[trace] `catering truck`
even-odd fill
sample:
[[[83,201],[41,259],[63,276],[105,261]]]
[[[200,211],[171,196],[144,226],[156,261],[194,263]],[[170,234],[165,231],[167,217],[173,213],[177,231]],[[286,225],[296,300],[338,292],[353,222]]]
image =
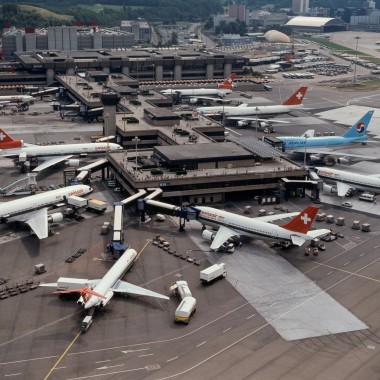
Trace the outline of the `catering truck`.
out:
[[[215,264],[201,271],[200,272],[200,281],[201,281],[203,285],[207,285],[217,280],[227,276],[227,272],[225,267],[225,263],[221,263],[219,264]]]
[[[196,311],[196,300],[194,297],[188,296],[183,299],[178,307],[175,312],[175,323],[181,323],[188,324],[191,317]]]
[[[181,281],[176,281],[170,288],[170,290],[173,290],[175,295],[179,297],[182,301],[185,297],[192,297],[192,294],[190,290],[187,282],[183,280],[179,280]]]
[[[99,200],[93,199],[89,199],[87,203],[87,210],[90,211],[97,213],[103,213],[106,211],[107,207],[107,202],[106,202]]]

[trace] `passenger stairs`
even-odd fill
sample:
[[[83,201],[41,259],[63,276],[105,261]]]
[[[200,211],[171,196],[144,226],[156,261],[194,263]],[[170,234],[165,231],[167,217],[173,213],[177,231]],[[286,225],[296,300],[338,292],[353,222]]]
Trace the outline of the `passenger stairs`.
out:
[[[10,182],[9,182],[0,188],[0,194],[4,196],[9,196],[13,195],[18,192],[28,191],[28,192],[33,190],[33,189],[37,187],[37,183],[36,179],[37,173],[29,173],[25,176],[17,179]]]

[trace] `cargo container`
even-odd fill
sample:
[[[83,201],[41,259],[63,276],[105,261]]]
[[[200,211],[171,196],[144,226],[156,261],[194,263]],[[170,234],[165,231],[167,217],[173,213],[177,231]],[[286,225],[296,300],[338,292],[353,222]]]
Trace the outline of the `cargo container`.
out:
[[[106,211],[107,207],[107,202],[106,202],[99,200],[93,199],[89,199],[87,202],[87,208],[90,212],[91,211],[99,213],[103,213]]]
[[[171,290],[174,290],[175,294],[182,300],[186,297],[192,297],[192,294],[190,290],[187,282],[183,280],[179,281],[176,281],[171,288]]]

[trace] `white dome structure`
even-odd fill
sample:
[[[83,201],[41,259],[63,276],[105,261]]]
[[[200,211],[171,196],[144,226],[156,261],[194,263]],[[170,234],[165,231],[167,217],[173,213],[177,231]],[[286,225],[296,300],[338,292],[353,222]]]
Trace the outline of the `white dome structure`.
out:
[[[285,34],[276,30],[271,30],[267,32],[264,35],[267,41],[271,43],[290,43],[290,38]]]

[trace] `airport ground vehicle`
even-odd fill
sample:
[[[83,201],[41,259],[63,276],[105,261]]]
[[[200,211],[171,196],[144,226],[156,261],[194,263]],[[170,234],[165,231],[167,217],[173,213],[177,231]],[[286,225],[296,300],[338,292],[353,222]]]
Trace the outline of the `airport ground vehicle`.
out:
[[[341,206],[348,207],[353,207],[353,206],[352,202],[346,201],[345,201],[341,203]]]
[[[188,324],[191,317],[196,311],[196,300],[194,297],[188,296],[183,299],[178,307],[175,312],[175,323],[181,323]]]
[[[374,202],[375,200],[375,195],[370,193],[363,193],[359,196],[359,200],[367,201],[370,202]]]
[[[186,297],[192,297],[192,294],[190,290],[187,282],[183,280],[179,280],[181,281],[176,281],[171,287],[171,288],[169,289],[174,290],[176,296],[177,295],[182,300]]]
[[[87,203],[87,210],[94,212],[100,213],[104,213],[106,211],[107,207],[107,202],[106,202],[99,200],[93,199],[89,199]]]
[[[82,333],[86,333],[90,327],[93,321],[92,316],[86,316],[83,320],[81,326],[81,331]]]
[[[200,272],[200,281],[201,281],[203,285],[207,285],[219,279],[223,278],[227,276],[227,272],[225,268],[225,264],[223,263],[219,263],[221,264],[215,264],[201,271]]]

